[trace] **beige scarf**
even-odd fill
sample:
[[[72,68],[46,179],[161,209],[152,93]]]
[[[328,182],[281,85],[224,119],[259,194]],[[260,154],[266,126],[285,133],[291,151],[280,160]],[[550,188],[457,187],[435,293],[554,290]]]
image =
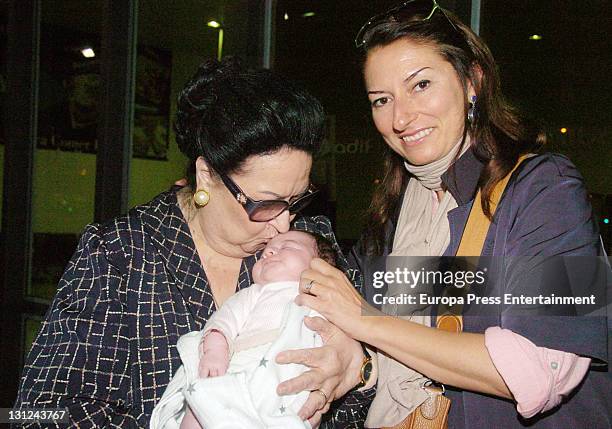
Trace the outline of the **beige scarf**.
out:
[[[458,205],[450,192],[446,192],[439,202],[436,191],[442,190],[441,176],[447,171],[456,157],[461,145],[459,141],[448,154],[439,160],[423,166],[414,166],[405,161],[405,167],[412,176],[406,188],[395,233],[392,252],[387,260],[387,271],[393,271],[397,268],[419,267],[427,264],[426,260],[441,256],[449,245],[450,239],[450,228],[446,214]],[[381,352],[377,352],[378,383],[376,396],[369,410],[365,426],[378,428],[397,425],[430,396],[421,387],[428,379],[421,374],[405,366]],[[429,326],[430,320],[428,308],[417,305],[405,305],[397,306],[385,304],[382,308],[384,313]],[[397,296],[406,292],[406,286],[389,284],[387,296]],[[417,285],[412,291],[419,293],[428,292],[423,285]],[[461,155],[466,151],[470,144],[468,136]]]

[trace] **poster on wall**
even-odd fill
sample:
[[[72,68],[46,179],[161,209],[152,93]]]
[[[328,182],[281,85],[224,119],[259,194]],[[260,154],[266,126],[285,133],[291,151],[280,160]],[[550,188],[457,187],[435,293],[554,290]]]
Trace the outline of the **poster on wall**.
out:
[[[136,157],[152,159],[167,159],[169,131],[168,133],[170,109],[169,101],[170,97],[170,83],[171,57],[169,52],[145,46],[139,46],[137,53],[137,60],[134,117],[133,144],[133,152]]]
[[[45,27],[41,33],[41,50],[39,95],[38,148],[87,153],[97,153],[97,126],[101,105],[101,83],[99,53],[99,37],[76,32],[57,27]],[[166,161],[169,142],[169,129],[171,55],[168,51],[146,46],[138,46],[136,63],[135,94],[133,136],[133,157]]]

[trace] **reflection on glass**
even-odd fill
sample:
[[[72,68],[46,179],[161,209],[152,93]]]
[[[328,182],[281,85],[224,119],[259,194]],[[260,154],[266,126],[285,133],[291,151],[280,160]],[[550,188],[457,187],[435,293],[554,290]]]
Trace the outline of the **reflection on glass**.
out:
[[[51,0],[42,3],[40,42],[40,66],[38,132],[37,146],[34,157],[33,190],[33,246],[31,282],[26,295],[35,299],[50,300],[55,293],[58,281],[76,247],[78,237],[85,225],[93,220],[93,206],[97,144],[97,129],[102,83],[100,75],[100,45],[102,2],[70,2]]]
[[[179,91],[192,75],[204,58],[215,58],[221,55],[237,55],[247,60],[248,55],[247,48],[254,35],[248,32],[257,24],[257,14],[250,13],[252,7],[247,0],[237,0],[230,2],[184,2],[179,5],[163,0],[151,0],[139,4],[134,124],[133,152],[134,156],[131,165],[129,199],[129,206],[145,203],[159,193],[168,189],[173,183],[184,175],[186,160],[179,151],[171,132],[172,114]]]

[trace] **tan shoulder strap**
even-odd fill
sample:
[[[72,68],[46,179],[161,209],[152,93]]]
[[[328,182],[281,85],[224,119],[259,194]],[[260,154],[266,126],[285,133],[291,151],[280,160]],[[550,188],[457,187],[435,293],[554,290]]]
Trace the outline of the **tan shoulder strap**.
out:
[[[490,220],[484,213],[481,201],[481,191],[479,190],[476,196],[467,221],[456,255],[465,257],[472,256],[480,256],[490,225]],[[495,213],[497,207],[505,189],[513,173],[524,160],[534,155],[532,153],[520,156],[514,168],[501,180],[496,184],[491,195],[490,202],[491,213]],[[436,323],[437,328],[452,332],[461,332],[463,328],[462,317],[451,313],[446,313],[438,316]]]
[[[479,190],[476,196],[457,251],[456,256],[480,256],[490,225],[490,220],[484,213],[481,200],[481,191]],[[491,195],[490,204],[491,213],[495,213],[497,207],[504,191],[513,173],[524,160],[533,155],[527,154],[521,156],[512,170],[501,180],[496,184]]]

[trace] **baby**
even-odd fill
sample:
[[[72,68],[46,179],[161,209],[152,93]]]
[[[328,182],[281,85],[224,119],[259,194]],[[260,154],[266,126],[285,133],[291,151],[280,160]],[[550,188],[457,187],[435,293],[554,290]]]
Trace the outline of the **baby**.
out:
[[[322,346],[321,338],[303,324],[303,317],[319,315],[306,307],[299,307],[293,302],[298,293],[300,274],[308,268],[312,259],[318,256],[335,266],[335,252],[331,244],[324,239],[302,231],[289,231],[270,240],[252,271],[254,284],[230,297],[209,320],[202,331],[192,332],[181,337],[177,346],[183,364],[173,378],[152,415],[151,428],[228,428],[310,428],[309,424],[298,417],[297,413],[308,397],[309,391],[280,397],[276,393],[277,383],[302,374],[307,368],[298,364],[276,365],[275,355],[284,350]]]

